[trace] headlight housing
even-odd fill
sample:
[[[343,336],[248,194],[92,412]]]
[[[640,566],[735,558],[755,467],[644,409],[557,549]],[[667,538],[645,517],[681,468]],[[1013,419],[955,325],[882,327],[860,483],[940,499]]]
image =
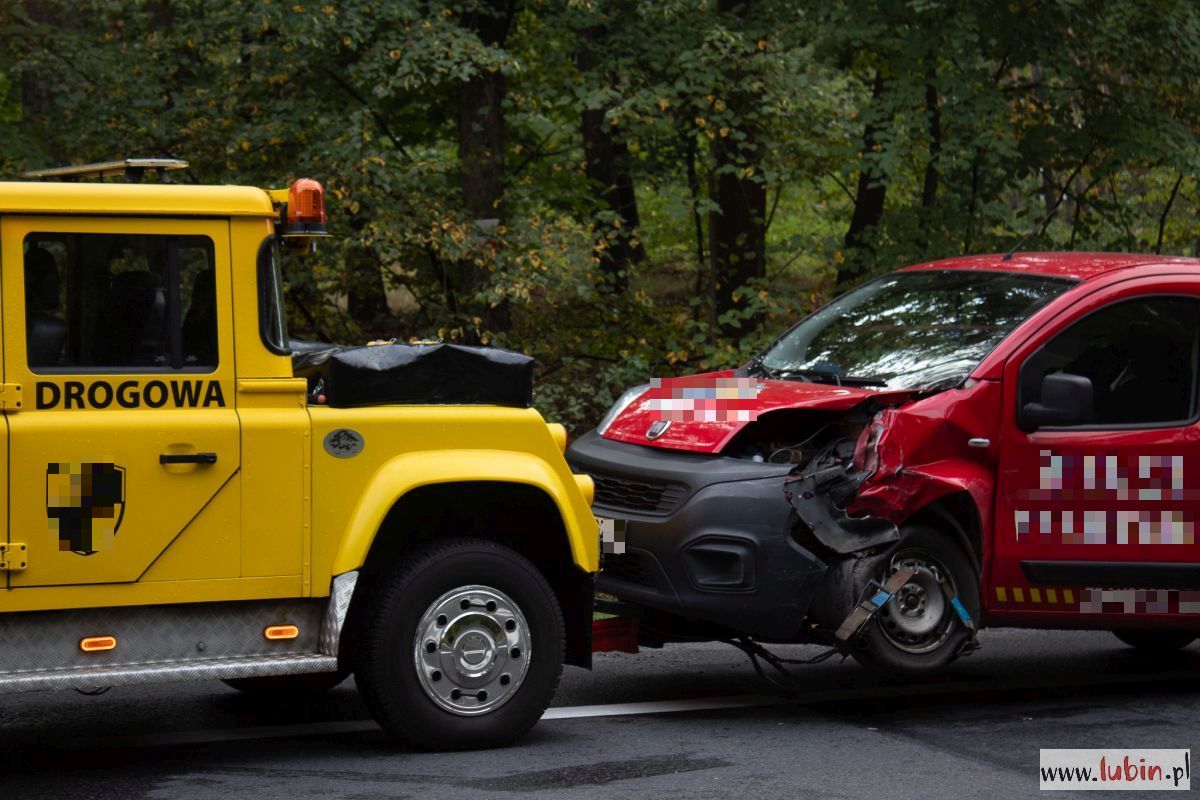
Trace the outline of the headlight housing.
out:
[[[882,412],[876,414],[873,420],[861,433],[856,443],[852,461],[853,469],[857,472],[866,472],[869,478],[878,470],[878,445],[884,431],[884,426],[882,420]]]
[[[597,433],[603,435],[614,420],[631,404],[636,400],[649,388],[651,384],[643,384],[627,390],[622,394],[608,411],[602,419],[597,428]]]

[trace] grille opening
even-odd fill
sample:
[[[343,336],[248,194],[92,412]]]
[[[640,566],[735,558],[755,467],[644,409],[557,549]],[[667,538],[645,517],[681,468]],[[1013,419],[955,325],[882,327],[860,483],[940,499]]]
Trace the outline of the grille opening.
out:
[[[623,554],[606,554],[603,558],[601,568],[602,574],[647,587],[655,587],[656,583],[642,556],[635,553],[627,553]]]
[[[630,479],[604,475],[592,474],[595,485],[595,503],[610,508],[632,510],[651,513],[668,513],[675,509],[685,495],[684,487],[671,483]]]

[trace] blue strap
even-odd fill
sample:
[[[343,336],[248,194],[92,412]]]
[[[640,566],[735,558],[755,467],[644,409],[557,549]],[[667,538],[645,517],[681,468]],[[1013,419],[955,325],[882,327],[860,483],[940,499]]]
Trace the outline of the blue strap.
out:
[[[963,605],[955,595],[950,600],[952,606],[965,626],[971,627],[972,622],[969,614]]]
[[[870,603],[879,608],[886,604],[892,595],[885,591],[879,590],[874,596],[870,598]]]

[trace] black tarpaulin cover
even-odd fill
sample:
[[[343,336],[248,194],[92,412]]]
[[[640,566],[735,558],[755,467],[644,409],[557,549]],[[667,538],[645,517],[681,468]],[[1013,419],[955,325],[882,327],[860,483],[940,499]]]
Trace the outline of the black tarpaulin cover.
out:
[[[327,405],[340,407],[388,404],[478,404],[528,407],[532,405],[533,359],[523,354],[498,348],[436,343],[432,344],[388,344],[354,347],[312,345],[293,349],[293,365],[296,376],[308,378],[311,386],[319,381]]]

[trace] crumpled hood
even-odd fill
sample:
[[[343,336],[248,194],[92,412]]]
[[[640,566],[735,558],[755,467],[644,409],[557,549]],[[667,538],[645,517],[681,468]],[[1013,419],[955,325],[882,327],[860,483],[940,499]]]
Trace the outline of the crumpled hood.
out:
[[[614,420],[603,434],[604,438],[641,445],[703,453],[719,453],[736,434],[762,414],[783,409],[803,409],[838,411],[850,409],[867,399],[904,398],[912,393],[901,391],[886,391],[793,380],[777,380],[749,377],[742,371],[727,370],[691,376],[658,380]],[[671,423],[655,438],[647,437],[658,432],[649,430],[653,424],[662,421]]]

